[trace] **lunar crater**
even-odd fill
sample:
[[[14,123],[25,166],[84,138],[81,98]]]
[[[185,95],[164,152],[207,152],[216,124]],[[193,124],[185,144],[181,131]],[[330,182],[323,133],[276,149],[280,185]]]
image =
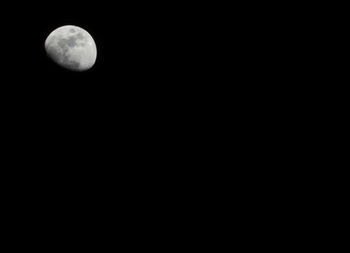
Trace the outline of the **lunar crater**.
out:
[[[93,39],[89,33],[83,29],[79,27],[73,26],[63,26],[53,31],[48,37],[45,42],[45,48],[49,56],[52,60],[58,64],[63,67],[71,70],[82,71],[86,70],[90,68],[95,64],[97,53],[96,45]]]

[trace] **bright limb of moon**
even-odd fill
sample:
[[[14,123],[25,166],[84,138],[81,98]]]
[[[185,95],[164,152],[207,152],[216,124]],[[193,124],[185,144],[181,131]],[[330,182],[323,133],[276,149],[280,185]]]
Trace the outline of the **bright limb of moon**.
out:
[[[97,49],[94,40],[90,34],[85,30],[77,26],[70,25],[66,25],[58,28],[49,34],[45,42],[45,49],[49,57],[55,62],[59,65],[67,69],[75,71],[84,71],[90,69],[95,63],[97,55]]]

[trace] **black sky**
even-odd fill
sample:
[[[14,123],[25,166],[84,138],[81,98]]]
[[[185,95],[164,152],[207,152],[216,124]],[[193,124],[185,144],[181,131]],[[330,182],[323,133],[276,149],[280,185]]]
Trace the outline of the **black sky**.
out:
[[[9,15],[0,15],[1,57],[0,111],[2,154],[2,168],[0,177],[7,203],[3,205],[9,214],[4,215],[14,229],[37,238],[30,242],[40,244],[49,243],[49,249],[62,246],[68,237],[79,243],[78,237],[85,237],[84,245],[90,246],[100,236],[106,241],[123,241],[128,248],[136,246],[145,249],[145,243],[156,245],[167,244],[167,249],[179,244],[177,237],[189,233],[186,240],[193,240],[192,227],[206,226],[206,222],[193,207],[201,200],[206,201],[211,192],[205,192],[205,187],[214,187],[204,177],[216,169],[207,153],[209,148],[219,148],[210,144],[210,138],[215,138],[218,131],[211,137],[212,125],[218,124],[207,115],[218,113],[210,106],[216,103],[212,89],[218,82],[212,82],[208,69],[208,42],[213,38],[206,32],[210,24],[204,23],[209,13],[200,11],[203,4],[197,4],[139,1],[92,3],[81,1],[48,2],[44,3],[12,3],[1,10]],[[55,29],[64,25],[77,25],[88,31],[95,40],[97,47],[97,62],[91,70],[82,73],[69,71],[55,65],[46,55],[44,45],[46,37]],[[172,230],[177,226],[183,231],[176,236],[168,235],[167,230]],[[16,244],[28,246],[16,237]],[[103,242],[96,245],[99,250],[104,246]],[[38,235],[34,233],[35,228],[41,231]],[[175,240],[167,243],[166,238]],[[160,235],[152,234],[152,230]]]
[[[168,146],[177,147],[173,142],[183,142],[184,135],[197,129],[191,129],[191,124],[202,112],[198,99],[203,99],[200,94],[205,86],[203,82],[197,82],[202,68],[198,64],[198,57],[203,57],[199,41],[193,39],[201,27],[191,13],[191,8],[185,5],[167,4],[132,3],[95,5],[82,5],[78,3],[68,3],[62,7],[52,4],[23,6],[11,23],[3,27],[3,33],[7,35],[1,41],[3,50],[1,70],[3,77],[1,92],[5,126],[19,142],[27,138],[28,151],[35,146],[42,150],[55,143],[55,149],[70,150],[78,156],[78,153],[111,152],[114,148],[130,157],[137,152],[146,159],[148,153],[165,158]],[[89,32],[96,41],[98,53],[96,64],[91,70],[81,73],[71,72],[55,65],[46,55],[44,44],[46,38],[54,29],[67,24],[80,26]],[[77,148],[80,144],[82,149]]]
[[[51,3],[47,5],[22,7],[12,23],[3,27],[2,35],[6,35],[2,40],[1,70],[2,78],[0,92],[3,168],[1,178],[6,180],[10,200],[21,198],[20,204],[39,206],[44,205],[52,210],[45,211],[48,216],[61,211],[53,206],[74,210],[80,218],[86,217],[82,210],[105,210],[124,217],[122,223],[126,225],[130,219],[138,223],[136,216],[142,205],[166,205],[165,200],[169,200],[181,191],[175,184],[181,180],[181,189],[185,188],[197,174],[195,154],[199,154],[198,145],[203,146],[206,140],[200,126],[195,121],[207,112],[199,101],[208,98],[200,96],[205,84],[198,81],[197,46],[191,39],[196,30],[185,16],[186,10],[180,15],[177,8],[169,6],[157,6],[146,4],[123,4],[83,7],[81,3],[63,4],[62,8]],[[56,66],[46,55],[44,47],[45,38],[55,29],[66,24],[76,25],[86,29],[93,37],[97,45],[98,54],[96,64],[91,70],[83,73],[71,72]],[[159,215],[154,213],[143,210],[144,215]],[[67,221],[77,219],[68,216]],[[110,208],[104,205],[111,202]],[[93,205],[92,209],[85,205]]]

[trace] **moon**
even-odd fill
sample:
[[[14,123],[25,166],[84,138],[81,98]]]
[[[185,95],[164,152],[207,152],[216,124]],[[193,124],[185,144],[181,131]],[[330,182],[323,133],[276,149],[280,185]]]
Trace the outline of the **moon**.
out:
[[[95,42],[91,35],[85,30],[77,26],[70,25],[66,25],[58,28],[51,32],[47,38],[45,42],[45,49],[48,56],[56,63],[60,66],[67,69],[74,71],[84,71],[88,70],[93,67],[96,61],[97,54],[97,50]]]

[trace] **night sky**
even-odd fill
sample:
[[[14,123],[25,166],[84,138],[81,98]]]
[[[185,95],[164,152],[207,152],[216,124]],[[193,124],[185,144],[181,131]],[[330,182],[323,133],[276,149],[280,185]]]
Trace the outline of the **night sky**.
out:
[[[210,195],[197,185],[208,183],[200,178],[209,175],[199,163],[209,164],[209,157],[205,153],[208,142],[208,129],[213,122],[207,117],[212,111],[213,96],[209,96],[211,85],[206,66],[208,48],[203,45],[211,38],[198,36],[208,28],[199,14],[207,17],[207,12],[201,12],[200,5],[158,2],[108,1],[91,3],[83,1],[47,1],[46,4],[29,1],[25,3],[13,3],[1,9],[1,79],[0,90],[2,162],[1,175],[3,218],[10,223],[9,229],[26,234],[26,241],[14,236],[4,228],[13,248],[20,243],[28,249],[38,245],[50,251],[61,247],[79,250],[84,246],[97,252],[106,251],[109,244],[122,250],[162,248],[162,244],[173,249],[186,247],[180,245],[178,237],[168,236],[167,230],[175,231],[176,227],[182,229],[181,236],[187,233],[186,240],[193,240],[192,229],[206,226],[192,206]],[[64,25],[76,25],[88,31],[94,39],[97,46],[97,58],[95,66],[86,72],[72,72],[58,66],[47,57],[44,46],[45,40],[52,31]],[[69,240],[77,246],[64,246]]]
[[[5,99],[26,110],[30,108],[36,113],[50,117],[56,112],[73,116],[75,109],[79,111],[78,115],[88,115],[91,120],[93,116],[104,115],[111,117],[130,117],[132,121],[149,119],[154,116],[159,122],[166,122],[169,114],[179,112],[201,84],[196,83],[197,59],[197,46],[191,39],[198,30],[188,16],[189,10],[182,6],[138,3],[94,5],[88,7],[75,3],[70,3],[62,8],[53,4],[49,6],[24,6],[13,23],[4,27],[7,38],[3,39],[2,72],[6,77],[2,88],[7,95]],[[89,32],[95,40],[98,54],[96,64],[91,70],[81,73],[70,72],[58,66],[47,57],[44,46],[45,39],[54,29],[67,24],[80,26]]]
[[[139,166],[151,163],[156,167],[165,165],[174,166],[180,162],[179,157],[188,157],[192,146],[199,140],[200,127],[192,123],[205,112],[198,99],[207,99],[200,94],[206,86],[202,81],[198,81],[202,70],[199,63],[204,54],[199,42],[193,39],[201,29],[200,22],[191,15],[191,6],[174,4],[124,3],[84,6],[80,3],[62,3],[62,7],[51,2],[45,5],[26,3],[3,28],[2,34],[8,35],[1,40],[3,53],[1,57],[2,65],[1,97],[3,122],[9,147],[6,151],[13,156],[17,152],[23,153],[26,158],[13,160],[20,163],[27,159],[41,166],[57,166],[66,167],[69,160],[101,167],[111,163],[120,166]],[[44,46],[45,39],[55,29],[64,25],[74,25],[82,27],[91,34],[97,44],[97,61],[93,68],[85,72],[72,72],[58,66],[47,57]]]
[[[245,8],[239,8],[240,2],[229,3],[197,1],[85,1],[13,1],[2,3],[0,11],[0,121],[1,127],[0,180],[3,241],[13,249],[19,246],[46,252],[88,249],[93,252],[139,252],[149,251],[170,252],[197,251],[201,246],[210,252],[221,252],[219,248],[233,234],[225,232],[231,228],[248,241],[237,239],[246,246],[261,244],[249,234],[260,236],[262,229],[272,227],[255,221],[271,221],[264,212],[277,213],[271,212],[269,198],[275,205],[286,199],[281,186],[293,174],[288,169],[283,176],[284,167],[296,162],[305,134],[315,135],[305,119],[299,122],[300,114],[311,119],[318,104],[309,99],[312,108],[306,111],[298,95],[314,97],[316,93],[304,93],[310,79],[296,78],[295,73],[301,69],[308,73],[311,63],[298,54],[287,56],[297,51],[295,44],[304,45],[304,36],[287,46],[293,36],[275,14],[285,16],[285,10],[291,10],[290,23],[300,19],[288,4],[282,9],[275,3],[244,2]],[[47,37],[53,30],[65,25],[74,25],[83,28],[94,38],[97,48],[96,64],[87,72],[73,72],[60,67],[47,57],[44,44]],[[314,18],[313,25],[303,29],[308,33],[319,20]],[[301,147],[302,158],[310,153]],[[281,195],[276,198],[266,188]],[[236,229],[236,220],[244,227]],[[289,104],[287,111],[282,103]],[[294,107],[299,107],[301,112],[295,111]],[[275,217],[281,228],[281,220]]]

